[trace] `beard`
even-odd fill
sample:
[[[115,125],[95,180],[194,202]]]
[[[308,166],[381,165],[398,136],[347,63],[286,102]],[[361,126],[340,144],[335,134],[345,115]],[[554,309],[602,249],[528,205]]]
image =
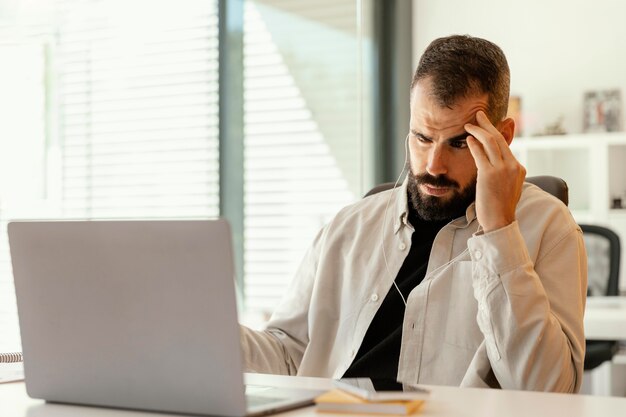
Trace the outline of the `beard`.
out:
[[[467,186],[463,188],[455,181],[443,175],[435,176],[426,173],[414,175],[410,169],[408,171],[408,191],[410,202],[417,213],[423,220],[430,221],[439,221],[451,219],[463,216],[471,203],[475,201],[476,189],[476,176]],[[452,189],[453,194],[445,199],[439,197],[423,194],[419,187],[423,184],[438,187],[448,187]]]

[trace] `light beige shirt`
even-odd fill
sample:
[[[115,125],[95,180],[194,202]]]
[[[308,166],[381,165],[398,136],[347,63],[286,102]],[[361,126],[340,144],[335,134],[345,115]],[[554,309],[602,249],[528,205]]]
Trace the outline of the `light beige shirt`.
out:
[[[584,352],[583,314],[586,299],[587,273],[586,256],[581,231],[565,205],[536,186],[526,183],[516,213],[517,220],[509,226],[484,234],[479,229],[473,203],[465,215],[444,226],[434,241],[425,278],[409,295],[404,318],[398,377],[402,382],[567,392],[578,392],[582,381]],[[376,313],[392,284],[409,250],[413,229],[408,220],[406,180],[402,187],[374,195],[345,208],[321,230],[305,257],[285,297],[277,308],[264,331],[253,331],[242,326],[242,345],[248,371],[339,378],[350,366]]]

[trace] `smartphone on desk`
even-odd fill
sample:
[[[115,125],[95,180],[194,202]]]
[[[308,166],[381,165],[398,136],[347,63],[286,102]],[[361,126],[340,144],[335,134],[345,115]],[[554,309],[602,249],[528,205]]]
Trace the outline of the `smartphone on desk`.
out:
[[[421,387],[403,384],[394,380],[384,379],[358,378],[343,378],[338,380],[333,381],[335,387],[369,401],[400,401],[423,399],[428,397],[429,391]]]

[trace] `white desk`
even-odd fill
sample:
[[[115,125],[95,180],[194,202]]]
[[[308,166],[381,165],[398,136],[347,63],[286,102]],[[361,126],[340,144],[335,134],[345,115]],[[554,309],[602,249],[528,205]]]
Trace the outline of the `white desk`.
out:
[[[588,297],[587,300],[584,323],[585,327],[585,338],[597,340],[626,340],[626,297]]]
[[[496,417],[502,416],[513,417],[552,417],[557,416],[580,417],[600,417],[624,415],[626,411],[626,398],[584,396],[580,395],[554,394],[484,389],[465,389],[453,387],[431,387],[431,397],[417,416]],[[10,383],[0,385],[0,416],[5,417],[164,417],[173,415],[55,404],[47,404],[42,401],[28,398],[23,383]],[[294,387],[308,387],[322,389],[330,388],[330,379],[285,377],[268,375],[247,375],[247,380],[252,383]],[[332,414],[317,414],[313,406],[280,414],[283,417],[309,417],[332,416]],[[346,417],[345,413],[336,416]]]

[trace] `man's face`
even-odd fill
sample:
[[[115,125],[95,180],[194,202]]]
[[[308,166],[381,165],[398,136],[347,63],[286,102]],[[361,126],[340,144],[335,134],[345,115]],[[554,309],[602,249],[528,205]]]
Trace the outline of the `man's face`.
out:
[[[420,216],[426,220],[443,220],[463,215],[468,206],[475,200],[477,169],[465,139],[468,135],[464,128],[465,123],[476,124],[475,115],[477,111],[482,110],[486,112],[488,101],[486,94],[459,99],[451,108],[439,106],[430,94],[430,82],[426,78],[415,85],[411,94],[411,109],[409,142],[410,166],[408,189],[411,201]]]

